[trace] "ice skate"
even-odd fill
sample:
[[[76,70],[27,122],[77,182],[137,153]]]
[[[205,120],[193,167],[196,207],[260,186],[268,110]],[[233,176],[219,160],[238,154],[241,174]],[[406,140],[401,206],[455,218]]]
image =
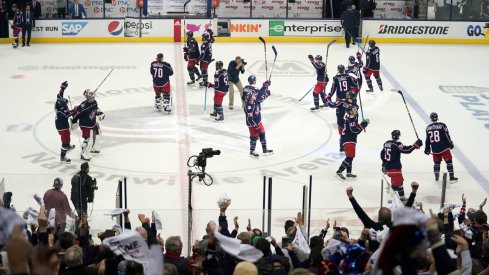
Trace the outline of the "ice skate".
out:
[[[357,175],[355,175],[351,173],[347,173],[346,176],[347,179],[349,180],[353,180],[357,178]]]
[[[204,87],[207,86],[207,81],[201,81],[199,84],[200,87]]]
[[[435,174],[435,181],[437,181],[438,183],[439,179],[439,174]]]
[[[71,159],[70,159],[65,156],[61,156],[60,158],[60,162],[65,163],[71,163]]]
[[[315,106],[310,108],[311,111],[316,111],[320,109],[319,105],[315,105]]]
[[[259,154],[254,151],[250,151],[250,157],[255,158],[259,158]]]
[[[346,178],[341,172],[337,172],[336,175],[336,177],[343,181],[347,180],[346,179]]]
[[[451,178],[450,176],[450,180],[449,178],[451,184],[458,182],[458,178],[453,176]]]
[[[217,114],[216,119],[215,117],[215,122],[223,122],[224,120],[224,115],[222,114]]]
[[[373,93],[374,92],[373,88],[370,88],[365,91],[368,93]]]
[[[265,156],[273,154],[274,151],[270,149],[266,149],[264,150],[263,151],[263,155]]]
[[[383,87],[381,86],[379,86],[380,91],[383,91]]]
[[[217,117],[217,112],[215,111],[212,113],[210,113],[210,116],[213,117]]]
[[[89,161],[91,160],[91,156],[90,156],[87,154],[86,153],[82,153],[80,159],[82,160]]]
[[[195,80],[190,80],[192,81],[187,82],[187,85],[192,85],[196,83]]]
[[[196,81],[200,81],[198,80],[202,79],[202,75],[197,75]]]
[[[233,108],[233,105],[229,105],[229,110],[233,110],[234,106]]]

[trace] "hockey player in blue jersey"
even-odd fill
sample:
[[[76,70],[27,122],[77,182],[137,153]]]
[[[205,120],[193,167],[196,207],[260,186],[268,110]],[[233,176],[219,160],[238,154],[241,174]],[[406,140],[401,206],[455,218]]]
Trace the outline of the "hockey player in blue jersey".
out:
[[[155,108],[160,111],[162,109],[167,112],[171,112],[171,90],[170,81],[169,77],[173,75],[173,70],[170,64],[163,61],[164,56],[162,53],[158,53],[156,59],[156,60],[151,63],[150,68],[150,72],[152,76],[153,82],[153,87],[155,94]],[[163,104],[161,103],[163,99]]]
[[[198,59],[200,63],[200,68],[202,75],[203,81],[198,84],[201,86],[207,86],[208,80],[208,66],[210,63],[212,59],[212,48],[211,37],[209,33],[206,32],[202,34],[202,42],[201,46],[199,59]]]
[[[70,142],[71,142],[70,137],[71,136],[70,129],[69,118],[73,115],[73,111],[69,110],[68,104],[68,100],[64,96],[64,92],[67,87],[69,82],[65,81],[61,84],[60,88],[55,105],[55,110],[56,114],[55,119],[55,125],[58,132],[61,138],[61,146],[60,161],[65,163],[69,163],[72,161],[66,157],[67,153],[75,148],[75,145],[71,145]]]
[[[224,96],[228,93],[229,86],[227,70],[223,68],[223,61],[216,61],[216,71],[214,75],[214,84],[208,83],[208,87],[214,87],[214,112],[210,114],[211,117],[215,117],[215,121],[223,121],[224,117],[222,104]]]
[[[358,87],[358,92],[360,92],[363,80],[361,70],[363,66],[363,63],[361,59],[361,53],[357,52],[356,57],[356,61],[354,56],[350,56],[349,58],[349,62],[346,69],[346,73],[354,77],[357,83]]]
[[[366,62],[365,66],[363,70],[368,88],[367,92],[373,92],[373,87],[372,82],[369,77],[373,74],[378,86],[381,92],[383,90],[382,81],[380,77],[380,49],[376,45],[375,40],[371,40],[368,42],[369,48],[366,54]]]
[[[345,102],[347,93],[351,93],[353,99],[354,99],[358,90],[357,82],[353,76],[346,74],[344,65],[338,65],[337,69],[338,71],[337,75],[333,77],[331,90],[328,96],[327,100],[330,101],[332,96],[336,94],[336,98],[335,102],[340,103],[336,110],[337,124],[338,128],[338,132],[340,136],[340,152],[344,151],[341,140],[341,136],[343,131],[344,123],[345,110],[340,102]]]
[[[265,81],[261,89],[256,88],[254,85],[256,82],[256,77],[252,74],[248,79],[249,85],[246,86],[246,92],[243,93],[243,97],[245,98],[245,106],[244,110],[246,119],[246,123],[249,129],[250,137],[250,156],[255,158],[259,158],[259,154],[255,151],[257,141],[259,138],[261,143],[264,156],[265,155],[273,154],[273,150],[267,148],[266,138],[265,134],[265,130],[261,120],[261,104],[264,100],[270,96],[270,92],[267,88],[271,85],[270,81]]]
[[[381,150],[380,157],[382,161],[382,169],[391,179],[391,185],[393,190],[397,192],[402,202],[407,201],[405,197],[403,185],[404,178],[402,173],[401,154],[409,154],[422,146],[422,141],[419,139],[412,144],[414,145],[403,145],[399,140],[401,134],[399,130],[393,130],[391,133],[391,140],[386,141],[383,145],[383,149]]]
[[[91,157],[90,153],[100,153],[101,143],[100,127],[97,119],[100,121],[105,118],[105,114],[99,109],[97,101],[95,99],[95,92],[88,89],[83,92],[84,97],[85,96],[86,100],[81,103],[80,105],[75,107],[75,113],[73,117],[73,123],[77,123],[79,120],[79,125],[81,129],[83,140],[81,158],[83,160],[89,161]]]
[[[434,169],[435,180],[438,181],[439,180],[441,160],[445,160],[451,183],[456,183],[459,179],[454,176],[453,162],[451,152],[450,150],[454,148],[453,140],[452,142],[447,126],[443,123],[438,121],[438,114],[434,112],[430,114],[430,118],[433,124],[428,125],[426,129],[425,154],[429,155],[430,153],[433,155]]]
[[[342,162],[336,173],[337,177],[342,180],[350,179],[354,179],[358,176],[352,174],[352,162],[354,158],[356,153],[356,149],[357,135],[361,133],[365,129],[369,123],[369,119],[367,118],[362,122],[358,125],[358,119],[357,108],[350,105],[346,110],[347,115],[345,116],[345,120],[341,138],[342,144],[344,148],[345,154],[345,158]],[[345,169],[347,172],[346,177],[342,174]]]
[[[193,32],[189,30],[186,34],[186,45],[183,50],[184,52],[184,60],[188,62],[187,64],[187,68],[191,81],[187,82],[187,85],[191,85],[202,78],[202,76],[199,71],[196,65],[198,65],[198,59],[200,55],[199,46],[197,42],[193,37]],[[197,75],[197,79],[195,79],[195,75]]]
[[[311,55],[307,55],[311,63],[316,70],[317,78],[316,77],[317,82],[314,88],[313,93],[314,107],[310,108],[311,111],[317,110],[320,108],[319,101],[319,96],[325,106],[327,103],[327,98],[326,94],[325,89],[329,80],[329,79],[326,73],[326,64],[322,60],[322,56],[318,54],[315,58]]]

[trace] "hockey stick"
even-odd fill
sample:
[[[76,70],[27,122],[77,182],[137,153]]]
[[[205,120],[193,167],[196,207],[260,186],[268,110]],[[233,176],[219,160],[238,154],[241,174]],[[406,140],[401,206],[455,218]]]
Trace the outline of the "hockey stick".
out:
[[[272,45],[272,49],[274,53],[275,57],[274,55],[274,60],[272,65],[271,72],[268,79],[270,82],[271,78],[274,68],[277,57],[277,51],[275,47],[275,46]]]
[[[402,98],[407,111],[412,125],[417,138],[418,140],[419,138],[418,134],[417,132],[409,110],[403,94],[402,91],[394,89],[391,89],[392,92],[396,92],[400,94]]]
[[[265,61],[265,67],[266,71],[265,78],[268,74],[267,58],[266,42],[260,35],[259,40],[263,43],[264,47]]]
[[[324,81],[326,81],[327,69],[327,62],[329,53],[329,49],[332,44],[336,43],[336,40],[333,40],[329,42],[327,46],[327,48],[325,60],[325,77]]]
[[[207,97],[207,92],[208,88],[206,84],[205,89],[204,104],[204,113],[206,113],[206,109]]]
[[[113,67],[111,70],[103,80],[98,86],[93,93],[95,96],[95,94],[97,91],[105,81],[110,75],[114,69]]]
[[[363,107],[361,97],[360,91],[358,91],[359,103],[359,105],[361,113],[362,118],[362,122],[366,120],[364,118]]]
[[[184,15],[183,30],[185,36],[186,33],[186,7],[189,3],[192,0],[187,0],[184,4],[183,11]]]
[[[299,102],[303,100],[301,99],[303,99],[312,91],[315,86],[314,84],[299,100]]]

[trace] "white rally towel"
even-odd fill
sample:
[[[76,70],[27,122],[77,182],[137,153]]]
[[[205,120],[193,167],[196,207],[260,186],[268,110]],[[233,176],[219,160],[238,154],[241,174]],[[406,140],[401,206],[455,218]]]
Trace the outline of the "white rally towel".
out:
[[[146,242],[138,232],[133,230],[125,230],[122,234],[112,237],[104,239],[103,245],[107,246],[117,255],[122,255],[127,260],[131,260],[139,263],[143,265],[145,271],[144,274],[151,275],[161,275],[163,272],[163,262],[161,250],[158,246],[152,246],[151,251],[147,246]]]
[[[293,242],[292,240],[292,244],[293,246],[298,248],[307,253],[310,253],[310,248],[308,244],[308,242],[304,235],[303,235],[299,226],[297,224],[296,227],[296,231],[297,229]]]
[[[49,213],[48,216],[48,227],[50,228],[54,228],[56,227],[55,220],[56,212],[55,208],[51,208]]]
[[[44,202],[42,198],[37,194],[34,194],[33,197],[39,205],[40,207],[44,207]]]
[[[126,212],[126,209],[120,208],[116,208],[114,209],[109,212],[104,214],[105,215],[113,217],[116,216],[120,215]]]
[[[252,246],[247,244],[241,244],[240,240],[224,236],[216,230],[214,233],[214,235],[219,242],[221,248],[229,254],[239,259],[251,262],[255,262],[259,260],[259,259],[263,257],[263,253],[259,250]]]
[[[160,217],[156,211],[152,211],[153,222],[155,223],[156,230],[162,230],[162,223]]]
[[[27,214],[27,219],[26,221],[27,225],[32,225],[30,224],[37,225],[38,223],[38,211],[34,209],[31,207],[30,207],[26,210]]]
[[[19,224],[23,231],[26,226],[26,221],[14,211],[1,207],[0,208],[0,245],[4,245],[7,240],[8,240],[15,224]]]

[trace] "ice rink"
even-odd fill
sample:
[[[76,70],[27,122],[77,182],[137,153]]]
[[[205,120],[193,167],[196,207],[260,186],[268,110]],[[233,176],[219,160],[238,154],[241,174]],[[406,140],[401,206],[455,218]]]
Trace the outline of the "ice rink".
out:
[[[334,175],[344,156],[339,154],[335,113],[332,108],[310,113],[313,95],[308,95],[301,103],[297,101],[315,82],[315,72],[306,55],[326,55],[326,44],[275,44],[278,54],[270,89],[272,94],[263,104],[262,116],[269,146],[276,154],[258,159],[250,159],[248,131],[236,91],[234,110],[228,110],[228,95],[224,99],[225,122],[217,123],[210,120],[213,91],[209,88],[207,96],[207,113],[204,112],[205,89],[185,84],[189,79],[183,57],[181,44],[132,44],[33,44],[28,48],[13,49],[5,44],[0,47],[1,141],[0,176],[5,179],[6,191],[14,192],[13,203],[18,212],[36,204],[32,197],[34,193],[42,194],[51,187],[54,177],[62,177],[65,182],[63,190],[70,196],[70,177],[79,170],[80,134],[72,131],[71,139],[76,148],[68,155],[73,161],[68,165],[59,163],[60,139],[54,125],[54,103],[61,81],[70,82],[64,96],[70,96],[73,106],[81,103],[83,90],[96,88],[112,67],[116,69],[98,91],[97,101],[107,117],[101,124],[103,136],[101,153],[90,160],[90,174],[96,177],[99,185],[91,218],[93,233],[111,226],[111,218],[103,214],[114,208],[117,182],[122,175],[128,178],[128,204],[133,222],[137,220],[136,213],[150,214],[155,209],[163,219],[164,236],[179,235],[186,236],[188,192],[187,159],[208,147],[221,150],[221,155],[208,159],[207,170],[215,180],[211,187],[194,180],[193,185],[194,229],[192,238],[200,238],[208,221],[219,216],[216,200],[226,192],[233,200],[227,212],[231,225],[233,216],[239,216],[240,229],[245,230],[247,218],[251,218],[252,227],[261,227],[262,211],[263,175],[273,176],[272,233],[276,238],[283,236],[283,222],[301,210],[302,186],[309,184],[309,175],[313,175],[311,223],[311,232],[319,231],[327,218],[353,230],[352,237],[358,237],[361,227],[344,191],[350,184],[358,201],[374,219],[381,200],[381,171],[380,150],[394,128],[401,130],[401,142],[412,145],[416,137],[401,96],[389,90],[395,88],[403,91],[420,138],[424,141],[430,113],[436,111],[441,121],[447,124],[454,143],[454,170],[460,182],[448,186],[446,202],[460,203],[462,192],[467,198],[469,206],[477,207],[489,191],[488,139],[489,135],[489,79],[487,75],[488,46],[380,44],[384,91],[380,92],[374,82],[375,93],[367,96],[364,85],[361,92],[365,116],[371,119],[370,127],[358,137],[357,156],[353,162],[353,172],[359,176],[355,181],[341,182]],[[402,157],[406,190],[409,194],[411,180],[421,183],[417,199],[423,202],[425,209],[439,210],[441,186],[434,181],[432,158],[418,150]],[[214,43],[213,49],[214,58],[227,64],[239,54],[248,62],[245,74],[240,77],[244,84],[249,74],[256,74],[258,86],[265,80],[263,44],[255,43]],[[164,53],[164,59],[173,66],[175,73],[171,80],[175,112],[167,116],[153,108],[154,96],[149,66],[159,52]],[[356,54],[357,47],[346,49],[343,43],[336,43],[330,49],[327,68],[331,79],[338,64],[347,64],[348,56]],[[269,71],[273,58],[271,47],[272,43],[268,43]],[[211,63],[209,75],[214,75],[215,66]]]

